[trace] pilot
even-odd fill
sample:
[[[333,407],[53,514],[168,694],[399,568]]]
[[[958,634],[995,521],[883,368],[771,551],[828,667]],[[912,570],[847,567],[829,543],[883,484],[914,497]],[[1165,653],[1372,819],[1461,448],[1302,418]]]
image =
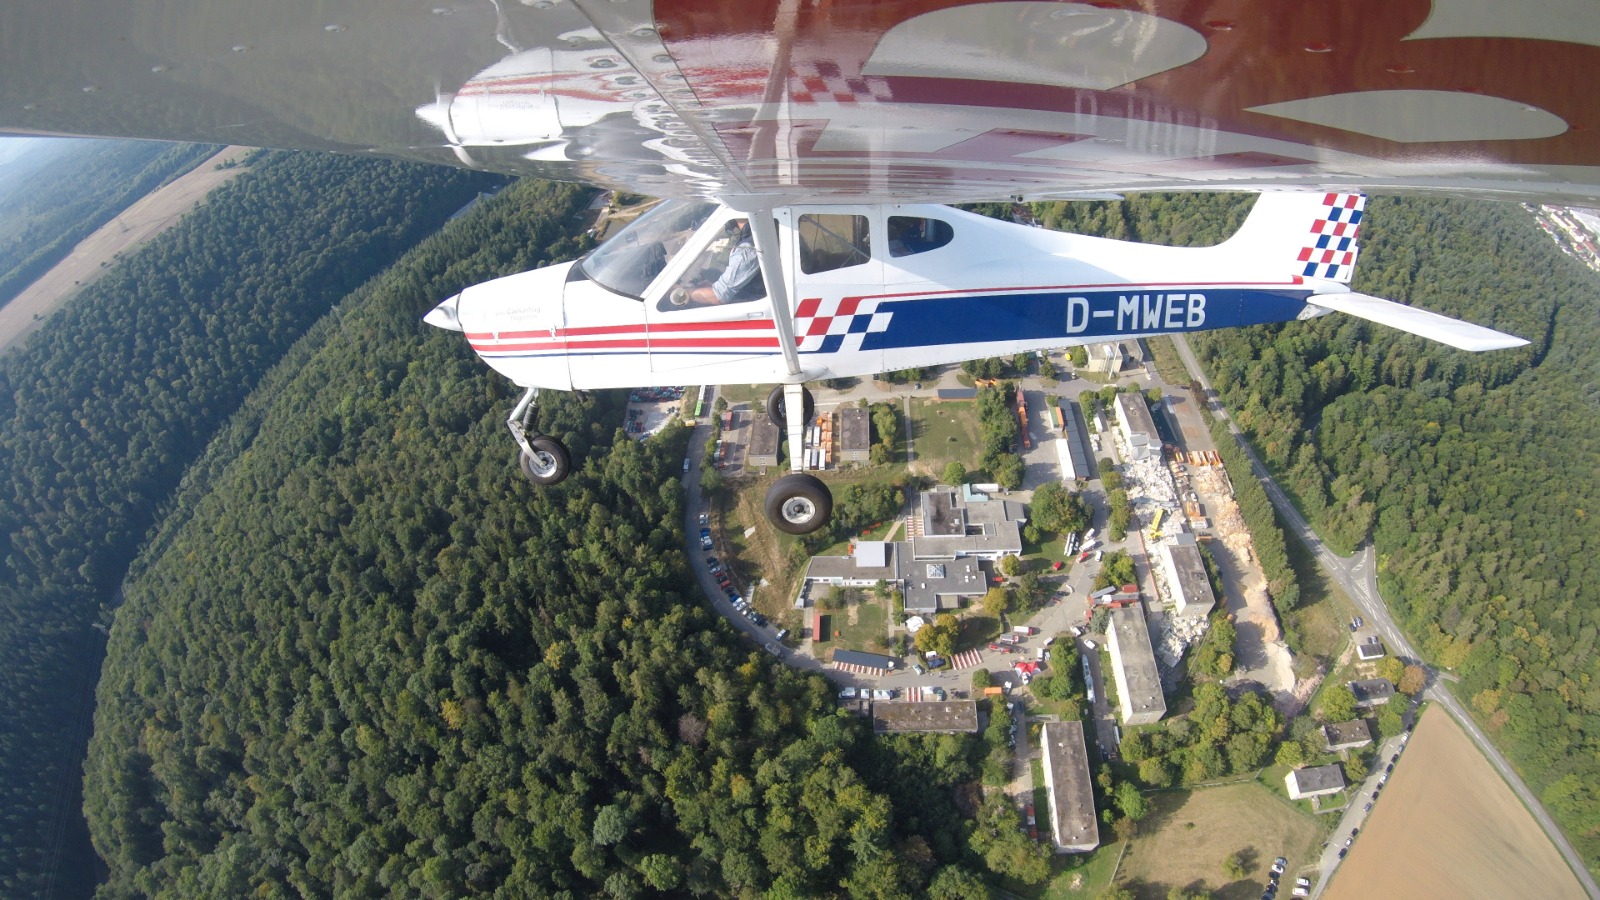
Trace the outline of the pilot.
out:
[[[732,241],[733,246],[729,253],[726,267],[721,275],[712,285],[693,288],[689,291],[687,299],[698,305],[715,305],[751,299],[755,296],[749,292],[759,284],[759,263],[750,232],[748,219],[732,219],[725,224],[725,232]]]

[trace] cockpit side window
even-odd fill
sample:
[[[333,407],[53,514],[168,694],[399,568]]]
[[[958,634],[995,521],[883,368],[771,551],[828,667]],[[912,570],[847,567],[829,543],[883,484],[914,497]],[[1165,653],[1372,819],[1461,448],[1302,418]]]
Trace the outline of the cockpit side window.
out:
[[[889,251],[892,257],[902,257],[927,252],[947,245],[953,238],[953,229],[946,221],[922,217],[890,216],[887,225]]]
[[[764,298],[767,294],[747,218],[735,218],[725,223],[722,234],[709,242],[706,248],[691,262],[682,275],[659,302],[658,308],[663,311],[742,303]]]
[[[666,201],[650,209],[586,256],[580,264],[584,274],[600,285],[618,294],[640,299],[648,286],[661,272],[672,257],[717,208],[714,204],[679,201]]]
[[[870,223],[866,216],[847,214],[807,214],[800,217],[798,230],[801,272],[808,274],[816,274],[870,262]]]

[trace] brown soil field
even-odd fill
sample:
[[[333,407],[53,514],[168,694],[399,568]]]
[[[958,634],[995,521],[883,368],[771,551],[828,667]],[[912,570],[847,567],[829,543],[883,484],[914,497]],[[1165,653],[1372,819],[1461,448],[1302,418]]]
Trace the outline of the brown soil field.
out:
[[[1376,897],[1439,898],[1585,898],[1585,892],[1554,846],[1460,727],[1440,709],[1423,718],[1347,859],[1337,870],[1323,897],[1327,900],[1365,900]]]
[[[215,166],[225,161],[242,159],[252,148],[229,146],[180,177],[145,196],[79,243],[65,258],[0,309],[0,354],[17,345],[65,301],[109,271],[116,257],[142,245],[176,223],[207,196],[211,190],[247,170],[243,166],[218,171]]]
[[[1290,872],[1311,861],[1324,833],[1315,821],[1256,782],[1248,782],[1183,792],[1150,795],[1151,811],[1129,849],[1117,875],[1117,882],[1132,886],[1141,900],[1162,900],[1173,887],[1202,887],[1227,900],[1259,897],[1274,857],[1281,855],[1288,859]],[[1244,879],[1231,879],[1222,871],[1225,858],[1243,850],[1248,869]]]

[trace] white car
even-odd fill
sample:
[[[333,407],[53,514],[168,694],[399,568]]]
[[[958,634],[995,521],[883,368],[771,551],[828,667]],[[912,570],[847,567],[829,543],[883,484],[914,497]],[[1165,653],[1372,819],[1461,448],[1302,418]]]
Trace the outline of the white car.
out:
[[[857,695],[857,689],[853,687],[847,687],[838,692],[838,697],[841,699],[855,699]]]
[[[892,700],[895,692],[889,689],[877,689],[872,691],[872,698],[875,700]]]

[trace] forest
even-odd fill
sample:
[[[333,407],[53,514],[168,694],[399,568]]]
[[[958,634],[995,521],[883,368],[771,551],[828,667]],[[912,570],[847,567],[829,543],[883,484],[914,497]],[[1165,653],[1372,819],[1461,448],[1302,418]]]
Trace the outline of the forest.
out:
[[[216,192],[209,203],[86,289],[21,347],[0,358],[0,644],[7,663],[0,671],[0,705],[9,726],[0,734],[0,894],[23,897],[51,890],[78,896],[89,894],[96,869],[80,812],[81,765],[104,638],[90,626],[108,624],[124,571],[190,464],[264,374],[334,303],[378,272],[477,193],[504,180],[425,166],[312,155],[265,154],[248,174]]]
[[[71,252],[78,243],[154,189],[188,171],[221,149],[217,146],[129,141],[57,141],[49,141],[49,147],[30,151],[31,156],[50,156],[42,161],[26,160],[27,178],[0,186],[0,306],[5,304]]]
[[[664,891],[804,897],[983,897],[988,872],[1038,874],[1038,854],[1012,853],[1017,824],[980,816],[973,788],[986,747],[976,735],[873,737],[866,721],[838,710],[826,680],[794,671],[741,639],[699,597],[682,552],[683,495],[676,478],[688,435],[677,429],[640,444],[620,430],[626,393],[552,394],[540,425],[565,440],[580,462],[563,485],[536,490],[520,477],[502,420],[515,397],[510,384],[487,372],[457,335],[419,326],[419,314],[463,285],[576,253],[564,230],[587,193],[526,180],[456,223],[343,304],[259,390],[197,468],[207,475],[180,495],[161,541],[139,561],[111,635],[87,769],[85,802],[96,847],[111,869],[103,896],[637,896]]]

